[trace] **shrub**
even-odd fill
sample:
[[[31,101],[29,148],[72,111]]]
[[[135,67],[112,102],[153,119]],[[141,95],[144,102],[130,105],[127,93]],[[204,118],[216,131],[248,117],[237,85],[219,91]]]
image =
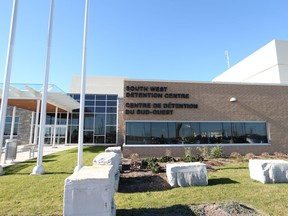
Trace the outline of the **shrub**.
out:
[[[220,146],[215,146],[211,148],[210,155],[211,158],[223,158],[225,156],[223,150],[224,149]]]
[[[186,162],[196,162],[200,161],[200,162],[204,160],[204,158],[203,157],[199,155],[193,156],[191,155],[190,157],[189,155],[187,156],[181,157],[180,160]]]
[[[150,158],[147,158],[143,160],[142,161],[142,167],[145,168],[149,169],[154,173],[159,173],[161,171],[161,167],[160,166],[157,162],[158,162],[158,159],[154,157]]]
[[[169,156],[163,156],[159,158],[159,162],[164,162],[164,163],[173,161],[174,163],[176,161],[173,157]]]

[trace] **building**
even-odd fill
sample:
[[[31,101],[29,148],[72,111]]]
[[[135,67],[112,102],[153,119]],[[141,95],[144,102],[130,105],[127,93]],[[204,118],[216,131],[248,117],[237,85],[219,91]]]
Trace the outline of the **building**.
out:
[[[240,62],[230,68],[229,69],[212,80],[214,82],[233,82],[240,83],[238,82],[251,83],[261,83],[284,84],[288,84],[288,40],[273,40],[267,44],[263,47],[253,53]]]
[[[154,81],[125,80],[124,105],[125,134],[124,153],[127,156],[135,152],[144,157],[154,155],[152,156],[171,155],[178,156],[184,154],[185,147],[191,147],[196,153],[197,147],[221,145],[226,153],[238,152],[244,154],[251,152],[258,154],[265,152],[273,153],[278,151],[287,153],[288,137],[287,131],[288,127],[288,86],[282,85],[209,83]]]
[[[217,77],[211,82],[135,80],[124,77],[109,77],[87,76],[86,81],[84,125],[83,143],[89,145],[122,145],[125,158],[137,152],[142,157],[161,156],[165,155],[178,156],[184,155],[185,149],[189,148],[196,153],[199,147],[211,146],[222,146],[225,153],[239,152],[244,155],[251,152],[255,154],[280,152],[287,153],[288,141],[288,76],[288,60],[287,55],[288,41],[273,41],[268,44],[222,74]],[[72,78],[70,92],[66,96],[79,106],[73,110],[61,109],[57,112],[54,100],[49,101],[52,108],[47,110],[45,143],[50,144],[78,143],[80,87],[80,75]],[[15,138],[19,139],[21,144],[30,143],[32,138],[22,134],[36,134],[37,122],[36,118],[35,107],[29,111],[21,111],[16,117],[17,126],[14,128]],[[11,124],[7,121],[5,130],[7,135],[11,134]],[[11,119],[12,111],[7,114],[7,120]],[[40,99],[39,92],[35,92],[36,98]],[[19,96],[23,93],[15,91]]]

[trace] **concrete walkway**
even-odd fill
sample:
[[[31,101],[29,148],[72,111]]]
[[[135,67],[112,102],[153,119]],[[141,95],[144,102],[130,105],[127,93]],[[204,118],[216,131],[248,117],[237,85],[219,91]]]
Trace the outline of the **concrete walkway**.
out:
[[[10,166],[21,162],[35,158],[37,158],[38,151],[36,148],[33,156],[32,146],[26,145],[20,145],[18,146],[17,147],[17,153],[16,158],[14,161],[8,160],[4,164],[5,154],[5,150],[3,153],[2,151],[1,162],[2,167]],[[77,144],[66,145],[62,144],[60,145],[55,146],[57,147],[53,147],[50,145],[44,145],[43,148],[43,156],[51,154],[58,152],[63,151],[74,148],[77,148]]]

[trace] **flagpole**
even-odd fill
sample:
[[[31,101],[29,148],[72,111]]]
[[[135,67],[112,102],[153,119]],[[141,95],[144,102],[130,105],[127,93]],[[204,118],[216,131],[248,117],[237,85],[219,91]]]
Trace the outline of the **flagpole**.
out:
[[[43,156],[43,148],[45,135],[46,115],[46,111],[47,93],[49,77],[50,63],[51,48],[52,32],[53,18],[53,14],[54,0],[50,0],[50,9],[48,25],[48,38],[47,45],[46,62],[44,82],[42,96],[41,110],[40,123],[39,141],[38,145],[37,164],[34,168],[32,172],[32,175],[40,175],[46,173],[42,164]]]
[[[74,173],[78,171],[82,168],[83,164],[82,160],[83,154],[83,137],[84,117],[84,108],[85,100],[86,80],[86,54],[87,56],[86,48],[88,21],[89,0],[86,0],[85,9],[84,28],[83,40],[82,55],[82,64],[81,81],[81,85],[80,104],[79,123],[78,142],[78,156],[77,165],[74,170]]]
[[[0,121],[0,160],[1,162],[2,148],[3,140],[4,130],[6,119],[6,114],[8,101],[8,97],[12,67],[13,58],[14,46],[16,30],[17,17],[18,7],[18,0],[14,0],[13,2],[11,19],[10,28],[9,40],[8,44],[7,55],[5,70],[4,77],[4,81],[3,85],[1,102]],[[0,175],[3,175],[3,168],[0,161]]]

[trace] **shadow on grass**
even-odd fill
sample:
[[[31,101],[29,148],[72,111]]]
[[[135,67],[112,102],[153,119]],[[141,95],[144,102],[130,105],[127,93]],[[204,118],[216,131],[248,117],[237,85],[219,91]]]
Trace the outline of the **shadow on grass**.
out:
[[[121,209],[117,210],[117,216],[160,216],[158,215],[167,216],[165,215],[174,216],[196,216],[196,215],[188,206],[182,205],[174,205],[174,206],[163,208],[150,208],[130,209]]]
[[[28,175],[26,174],[31,174],[29,173],[19,173],[20,171],[29,167],[31,167],[31,164],[22,162],[22,163],[17,164],[15,165],[9,166],[4,168],[5,175],[10,175],[19,174],[23,175],[22,174]],[[29,171],[32,172],[32,169]],[[35,161],[34,162],[35,164]]]
[[[162,191],[171,189],[171,187],[166,180],[159,176],[155,175],[156,176],[148,176],[132,177],[126,178],[120,177],[119,186],[118,192],[123,193],[135,193],[139,192],[158,191]]]
[[[218,178],[216,179],[209,179],[208,181],[208,185],[210,186],[214,185],[229,184],[239,184],[239,182],[232,180],[229,178]]]
[[[245,170],[249,168],[246,166],[240,166],[238,167],[225,167],[217,168],[218,172],[220,170]]]

